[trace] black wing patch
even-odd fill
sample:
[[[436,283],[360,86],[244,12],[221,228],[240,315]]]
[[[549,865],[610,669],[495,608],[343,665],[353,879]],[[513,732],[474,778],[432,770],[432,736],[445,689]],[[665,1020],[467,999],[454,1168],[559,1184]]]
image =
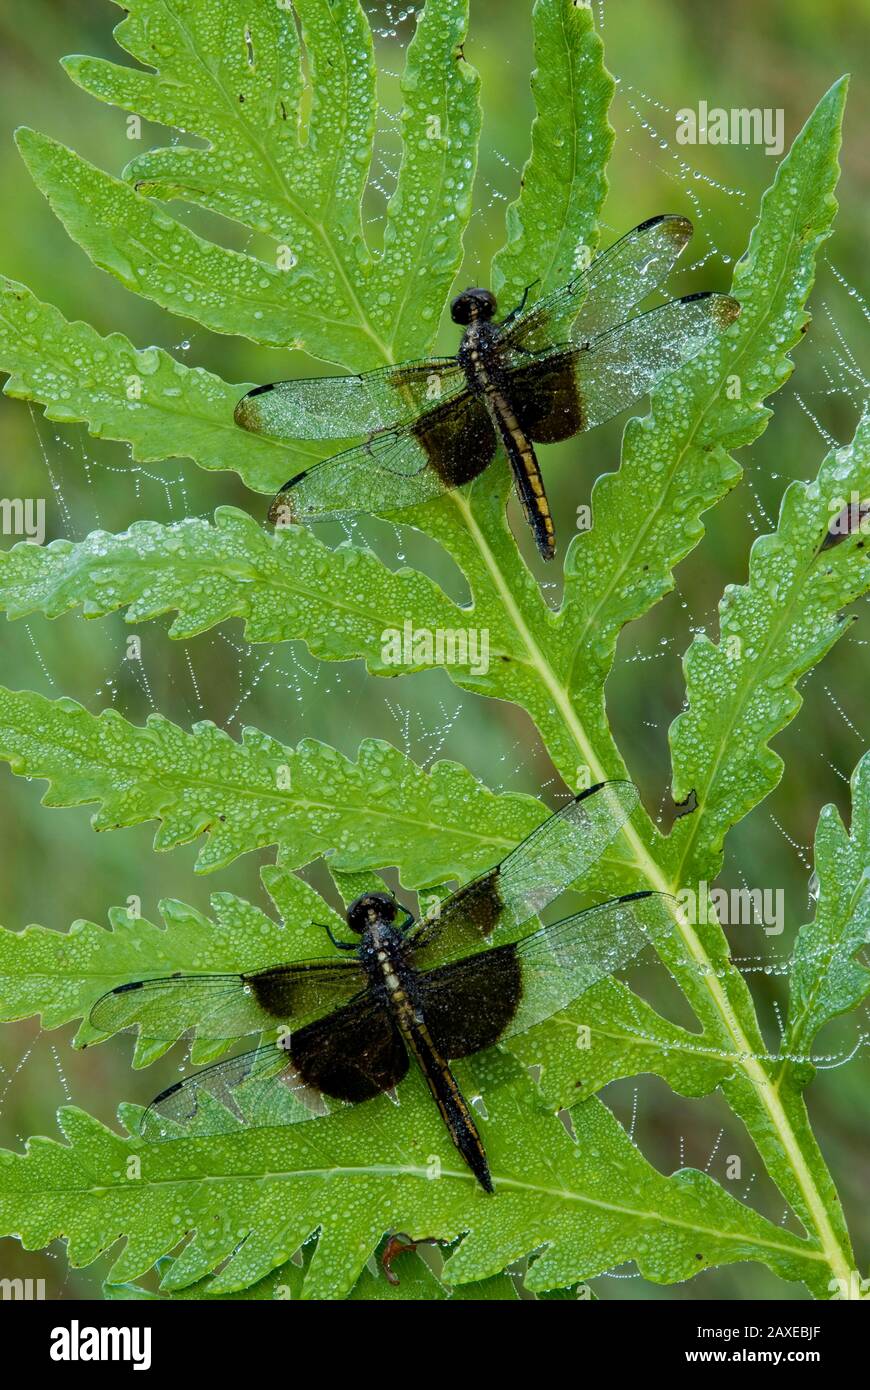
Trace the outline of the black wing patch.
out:
[[[673,929],[672,901],[664,895],[647,892],[632,894],[601,904],[538,931],[516,943],[510,943],[420,974],[417,981],[418,997],[426,1025],[437,1049],[448,1059],[461,1058],[542,1022],[569,1006],[595,984],[625,966],[645,948],[668,937]]]
[[[580,346],[558,345],[551,353],[540,353],[530,361],[522,357],[510,372],[508,392],[517,417],[530,439],[541,442],[555,442],[604,423],[648,393],[663,377],[679,368],[706,347],[738,316],[739,304],[730,296],[713,293],[692,294],[641,314]]]
[[[483,404],[466,391],[455,402],[432,409],[401,429],[375,434],[363,444],[320,462],[288,482],[274,498],[268,518],[277,528],[311,519],[335,519],[362,513],[388,513],[417,505],[476,478],[490,464],[498,446],[495,431]]]
[[[521,971],[514,944],[508,944],[420,974],[417,981],[418,996],[425,1023],[436,1049],[447,1059],[461,1058],[494,1044],[504,1033],[518,1009],[522,992]]]
[[[329,1097],[350,1102],[367,1100],[390,1089],[403,1079],[408,1069],[408,1054],[399,1032],[387,1008],[365,996],[332,1014],[300,1029],[289,1037],[289,1052],[295,1068],[304,1083]]]
[[[158,1095],[144,1113],[139,1132],[150,1142],[235,1132],[241,1129],[279,1126],[308,1120],[335,1110],[334,1102],[357,1102],[372,1098],[396,1085],[408,1071],[408,1056],[400,1036],[387,1010],[364,995],[339,1010],[284,1036],[277,1044],[267,1045],[205,1067]]]
[[[569,438],[588,427],[577,374],[580,355],[579,349],[562,347],[542,360],[512,369],[509,379],[509,397],[516,416],[527,437],[534,442],[553,443]]]

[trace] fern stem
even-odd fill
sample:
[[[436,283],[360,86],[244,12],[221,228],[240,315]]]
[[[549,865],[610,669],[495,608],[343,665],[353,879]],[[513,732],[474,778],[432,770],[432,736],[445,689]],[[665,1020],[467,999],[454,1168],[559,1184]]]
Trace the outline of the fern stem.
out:
[[[674,902],[674,919],[683,943],[700,976],[723,1027],[737,1054],[737,1063],[752,1086],[779,1139],[805,1203],[825,1260],[847,1297],[859,1297],[850,1276],[853,1265],[850,1251],[838,1240],[825,1205],[776,1086],[771,1081],[760,1061],[753,1054],[753,1047],[732,1008],[717,971],[697,933],[678,908],[673,895],[681,885],[671,881],[650,852],[630,821],[621,832],[631,850],[633,861],[651,887],[670,896]],[[450,494],[467,529],[477,547],[509,619],[528,654],[530,666],[534,668],[570,738],[596,781],[605,779],[608,773],[585,729],[568,692],[551,666],[526,622],[494,554],[472,512],[470,504],[460,492]],[[708,920],[717,920],[712,903],[708,903]]]

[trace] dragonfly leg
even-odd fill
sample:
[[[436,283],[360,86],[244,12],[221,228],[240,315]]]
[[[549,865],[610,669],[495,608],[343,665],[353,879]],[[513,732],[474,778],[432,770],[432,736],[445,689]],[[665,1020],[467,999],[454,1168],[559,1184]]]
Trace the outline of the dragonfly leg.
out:
[[[509,314],[498,327],[503,328],[509,326],[522,313],[528,298],[530,291],[536,284],[540,283],[540,276],[538,278],[525,287],[521,301]]]
[[[327,924],[313,924],[321,927],[326,931],[332,944],[338,949],[348,951],[352,951],[357,950],[357,944],[352,942],[344,942],[336,938]]]

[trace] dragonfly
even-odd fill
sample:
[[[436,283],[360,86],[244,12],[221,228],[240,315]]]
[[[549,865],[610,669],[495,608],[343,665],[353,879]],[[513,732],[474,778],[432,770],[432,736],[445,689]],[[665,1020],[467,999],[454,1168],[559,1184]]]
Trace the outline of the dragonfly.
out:
[[[556,554],[555,529],[534,445],[561,441],[600,425],[646,394],[658,380],[698,353],[738,316],[739,303],[727,294],[693,293],[629,318],[631,310],[666,278],[694,231],[688,217],[666,214],[641,222],[566,284],[526,307],[531,285],[518,306],[498,323],[496,297],[489,289],[471,286],[451,301],[451,320],[464,328],[457,354],[381,367],[363,374],[280,381],[255,388],[237,403],[234,421],[244,429],[281,440],[362,440],[289,479],[274,499],[268,517],[276,529],[301,522],[341,519],[364,512],[392,512],[415,506],[474,480],[490,465],[501,442],[512,470],[516,493],[541,555],[548,560]]]
[[[643,891],[621,896],[523,934],[541,911],[596,863],[639,803],[632,783],[614,780],[588,788],[543,822],[496,866],[460,888],[431,912],[415,918],[388,892],[370,891],[353,900],[345,913],[351,940],[341,940],[325,927],[334,948],[326,958],[301,960],[244,973],[180,974],[122,984],[105,993],[91,1009],[90,1024],[107,1034],[138,1026],[144,1038],[176,1041],[189,1031],[208,1041],[228,1040],[279,1029],[278,1040],[210,1065],[161,1092],[143,1114],[139,1132],[153,1142],[294,1123],[390,1092],[406,1077],[412,1057],[420,1068],[455,1147],[484,1191],[493,1192],[493,1181],[476,1118],[449,1064],[492,1046],[552,1016],[673,929],[665,896]]]

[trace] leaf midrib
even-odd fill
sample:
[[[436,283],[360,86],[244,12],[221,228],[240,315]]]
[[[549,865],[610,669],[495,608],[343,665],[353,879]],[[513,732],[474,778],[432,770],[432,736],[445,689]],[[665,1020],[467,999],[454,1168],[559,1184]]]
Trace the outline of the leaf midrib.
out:
[[[294,810],[326,812],[348,816],[358,815],[361,808],[359,803],[318,802],[307,797],[294,796],[291,789],[284,795],[279,787],[251,788],[228,782],[227,778],[211,779],[196,773],[194,769],[165,769],[154,776],[153,765],[147,761],[132,767],[137,773],[150,773],[145,784],[173,795],[177,787],[188,790],[192,787],[221,791],[225,796],[229,786],[233,799],[271,802],[279,815],[286,804],[288,813]],[[517,843],[509,837],[479,834],[465,828],[421,819],[414,815],[401,813],[402,823],[416,828],[420,831],[459,837],[476,844],[508,849]],[[382,809],[367,802],[364,808],[367,815],[393,822],[399,813],[393,808]],[[89,759],[91,767],[101,768],[110,779],[121,771],[118,766],[92,754]],[[170,807],[162,806],[156,816],[150,815],[147,820],[157,819],[163,824],[167,818],[166,812],[191,806],[181,798],[177,798]],[[199,833],[211,834],[223,827],[230,833],[234,828],[230,822],[222,821],[216,816]],[[112,786],[108,792],[91,797],[86,803],[77,802],[61,804],[104,804],[110,796],[124,793]],[[47,781],[53,789],[58,778],[29,766],[25,775]],[[52,745],[73,756],[77,755],[77,750],[52,739]],[[132,763],[128,759],[124,772],[129,778]],[[27,737],[38,738],[31,730],[23,730]],[[1,727],[15,727],[4,721]]]
[[[563,1186],[551,1187],[525,1179],[503,1177],[493,1170],[493,1178],[499,1190],[511,1189],[564,1203],[576,1204],[636,1221],[688,1231],[719,1240],[752,1245],[776,1251],[793,1258],[824,1262],[827,1258],[821,1249],[814,1249],[808,1240],[795,1236],[792,1243],[766,1238],[752,1232],[730,1230],[695,1222],[653,1209],[633,1207],[571,1190]],[[143,1180],[147,1190],[214,1186],[226,1183],[256,1183],[334,1180],[341,1176],[378,1178],[415,1177],[431,1183],[430,1167],[401,1163],[374,1163],[251,1172],[245,1170],[163,1178],[149,1177]],[[140,1200],[142,1187],[122,1180],[95,1183],[89,1186],[39,1187],[39,1197],[67,1197],[73,1192],[83,1197],[105,1197],[108,1192]],[[476,1180],[469,1170],[452,1169],[441,1165],[441,1178],[474,1184]],[[123,1232],[132,1238],[135,1232]],[[287,1126],[273,1126],[279,1131]]]

